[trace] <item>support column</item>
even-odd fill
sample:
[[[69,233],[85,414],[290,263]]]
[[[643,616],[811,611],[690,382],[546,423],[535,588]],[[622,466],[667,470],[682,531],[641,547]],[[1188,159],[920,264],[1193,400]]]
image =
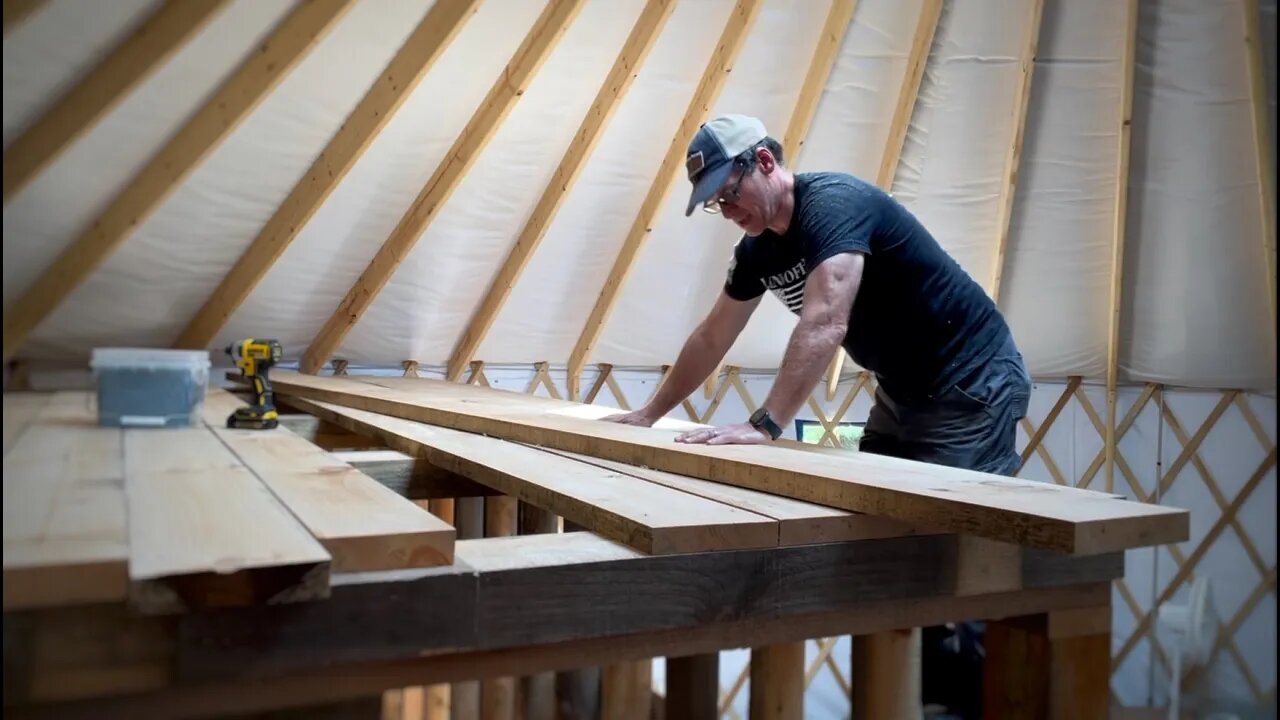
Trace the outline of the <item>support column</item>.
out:
[[[923,713],[921,698],[921,628],[911,628],[851,637],[851,675],[853,720],[921,720]]]
[[[626,662],[609,665],[603,668],[601,697],[602,717],[611,720],[649,720],[652,706],[652,668],[651,661]]]
[[[719,684],[719,653],[711,653],[702,655],[666,658],[666,685],[665,720],[718,720]]]
[[[447,684],[438,684],[425,687],[424,710],[425,720],[450,720],[451,704],[451,686]],[[452,497],[429,500],[429,510],[446,522],[456,527],[455,512],[455,501]]]
[[[458,540],[483,538],[484,526],[484,497],[470,497],[457,499],[455,505],[455,525]],[[450,691],[450,717],[454,720],[476,720],[480,715],[480,681],[466,681],[452,684]]]
[[[1053,720],[1088,717],[1106,717],[1109,709],[1111,611],[1109,606],[1004,619],[987,623],[984,645],[986,652],[983,675],[983,716],[1017,719],[1047,718]]]
[[[600,707],[600,691],[601,673],[599,667],[586,667],[569,671],[556,673],[557,720],[594,720],[599,717]],[[580,531],[585,529],[565,519],[563,525],[564,532]]]
[[[753,720],[802,720],[803,714],[805,641],[753,648],[750,661],[750,688],[749,717]]]
[[[544,672],[520,678],[524,720],[556,720],[555,672]],[[523,502],[519,506],[519,517],[518,522],[520,534],[536,534],[557,533],[559,529],[559,518],[554,514]]]
[[[516,677],[502,677],[483,680],[481,684],[481,720],[515,720],[516,696]],[[511,496],[496,495],[485,497],[485,537],[503,537],[515,535],[517,531],[517,499]]]

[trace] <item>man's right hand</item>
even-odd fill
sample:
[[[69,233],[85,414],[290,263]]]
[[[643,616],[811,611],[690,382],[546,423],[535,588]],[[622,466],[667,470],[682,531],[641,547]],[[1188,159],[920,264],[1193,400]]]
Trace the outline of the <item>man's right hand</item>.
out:
[[[656,422],[658,418],[652,417],[642,409],[635,411],[607,416],[601,419],[608,422],[646,427],[650,427]]]

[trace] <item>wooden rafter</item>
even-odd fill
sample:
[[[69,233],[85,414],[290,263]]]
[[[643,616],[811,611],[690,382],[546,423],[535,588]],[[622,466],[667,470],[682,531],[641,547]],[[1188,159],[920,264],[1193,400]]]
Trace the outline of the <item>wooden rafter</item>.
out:
[[[434,4],[348,116],[329,142],[179,336],[173,345],[180,348],[205,348],[285,251],[403,103],[476,10],[479,0],[441,0]]]
[[[1138,12],[1138,0],[1126,0],[1125,44],[1121,61],[1122,82],[1118,134],[1117,168],[1114,193],[1112,243],[1111,286],[1109,300],[1107,360],[1106,378],[1107,408],[1106,433],[1104,439],[1105,467],[1105,492],[1113,492],[1117,437],[1116,423],[1117,381],[1123,262],[1129,175],[1134,65]]]
[[[143,22],[101,62],[58,100],[18,138],[5,148],[3,163],[3,198],[6,203],[76,140],[86,132],[157,69],[227,5],[226,0],[169,0]]]
[[[3,32],[7,34],[19,25],[42,7],[47,4],[48,0],[3,0]]]
[[[1261,35],[1259,31],[1260,13],[1258,0],[1244,0],[1243,7],[1252,114],[1262,231],[1265,255],[1264,259],[1268,282],[1268,292],[1272,321],[1268,329],[1274,333],[1277,312],[1275,221],[1275,199],[1271,165],[1273,161],[1269,134],[1262,61]]]
[[[941,16],[943,0],[924,0],[915,30],[905,72],[903,77],[876,179],[877,186],[886,191],[891,190],[911,119],[913,114],[925,68]],[[846,356],[844,350],[839,348],[832,359],[828,373],[827,400],[834,400]]]
[[[74,241],[16,301],[4,317],[4,360],[11,358],[41,321],[50,315],[180,184],[211,151],[220,144],[284,77],[351,6],[351,0],[309,0],[298,5],[271,33],[187,122],[111,202],[105,211]]]
[[[597,341],[643,242],[647,238],[651,222],[670,189],[689,142],[720,93],[760,8],[760,0],[737,0],[682,120],[636,217],[620,249],[610,272],[570,357],[568,369],[569,398],[576,401],[580,396],[581,373]]]
[[[1040,444],[1044,436],[1062,411],[1082,381],[1081,376],[1072,376],[1069,381],[1064,391],[1049,412],[1044,421],[1029,439],[1021,454],[1021,461],[1024,465],[1036,447]]]
[[[584,400],[584,404],[592,404],[599,393],[605,386],[612,372],[612,364],[602,363],[598,365],[598,372],[592,387],[587,394]]]
[[[535,22],[526,37],[416,198],[305,352],[299,365],[303,373],[314,374],[360,319],[443,206],[521,96],[583,6],[583,0],[551,0]]]
[[[543,238],[619,104],[630,88],[636,76],[674,9],[676,0],[649,0],[644,8],[568,147],[567,151],[510,251],[457,343],[448,364],[447,379],[456,381],[479,348],[511,292]]]
[[[1006,154],[997,213],[997,235],[990,290],[991,298],[998,301],[1017,181],[1032,79],[1043,13],[1044,0],[1030,0],[1029,15],[1019,55],[1019,71],[1012,112],[1012,141]]]

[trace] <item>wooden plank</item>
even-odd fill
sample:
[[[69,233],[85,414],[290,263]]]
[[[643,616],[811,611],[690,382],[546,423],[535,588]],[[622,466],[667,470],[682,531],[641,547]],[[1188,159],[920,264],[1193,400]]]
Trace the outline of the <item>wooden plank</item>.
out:
[[[1114,492],[1114,473],[1118,440],[1116,423],[1119,337],[1123,272],[1124,242],[1126,234],[1128,183],[1130,160],[1134,64],[1138,16],[1138,0],[1126,0],[1125,44],[1121,60],[1121,100],[1119,118],[1117,160],[1113,207],[1111,282],[1109,298],[1107,361],[1106,379],[1107,409],[1104,437],[1105,492]]]
[[[3,12],[3,32],[7,34],[17,27],[46,4],[49,0],[4,0],[2,8]]]
[[[6,455],[26,429],[36,418],[54,395],[50,393],[22,392],[5,392],[3,396],[3,453]]]
[[[690,141],[719,96],[760,9],[760,0],[737,0],[722,31],[714,51],[649,189],[631,226],[579,338],[571,354],[568,369],[569,399],[574,400],[580,398],[581,375],[634,261],[648,235],[651,224],[677,176]]]
[[[6,203],[76,140],[84,134],[132,91],[149,77],[192,37],[199,33],[227,4],[226,0],[168,0],[141,23],[99,63],[64,94],[38,119],[3,151],[3,198]]]
[[[477,9],[479,0],[441,0],[435,2],[377,78],[329,142],[179,336],[173,345],[180,348],[203,348],[207,346],[281,256],[407,98]]]
[[[352,0],[307,0],[299,4],[246,59],[224,83],[109,204],[105,209],[16,300],[4,317],[3,359],[8,360],[19,350],[32,331],[62,303],[114,251],[249,114],[349,8]]]
[[[1189,535],[1189,513],[1185,510],[1118,499],[1102,493],[865,453],[840,452],[799,452],[784,446],[713,446],[672,443],[673,432],[523,411],[502,412],[503,392],[426,379],[409,380],[416,389],[386,388],[340,378],[318,377],[283,371],[272,376],[279,394],[342,404],[368,411],[658,469],[858,512],[884,516],[940,531],[957,532],[1076,554],[1084,554],[1183,541]]]
[[[892,186],[918,95],[919,89],[942,11],[943,0],[924,0],[915,30],[906,68],[891,121],[888,137],[882,156],[876,180],[878,187],[886,191],[892,191]],[[828,375],[828,400],[833,400],[846,356],[842,348],[833,358]]]
[[[996,250],[993,262],[992,278],[989,289],[992,299],[998,301],[1015,193],[1025,130],[1025,123],[1043,13],[1044,0],[1031,0],[1028,4],[1028,16],[1019,55],[1019,72],[1012,111],[1013,133],[1010,146],[1006,154],[997,211],[997,227]]]
[[[93,395],[83,392],[61,392],[48,397],[17,444],[5,455],[3,465],[3,528],[4,610],[76,603],[125,599],[128,585],[128,552],[120,429],[98,427]],[[6,394],[6,426],[9,422],[10,398]]]
[[[467,368],[553,220],[622,99],[625,95],[674,9],[675,0],[648,0],[568,147],[564,156],[457,343],[447,365],[447,379],[457,382]]]
[[[532,80],[537,71],[557,44],[582,7],[584,0],[551,0],[537,20],[478,108],[397,225],[304,353],[300,362],[301,371],[310,374],[319,372],[352,327],[357,323],[446,202]]]
[[[385,449],[385,445],[377,439],[354,433],[304,413],[280,413],[279,418],[279,426],[287,429],[297,436],[330,452],[341,451],[352,451],[372,449]],[[247,394],[234,395],[247,403],[251,396]]]
[[[911,526],[888,518],[849,512],[781,496],[709,481],[564,451],[546,450],[580,461],[598,465],[613,472],[626,474],[777,520],[779,524],[778,545],[788,545],[859,540],[908,535],[916,532]]]
[[[331,569],[336,573],[445,565],[453,562],[454,528],[373,479],[282,427],[269,430],[237,430],[224,428],[226,416],[245,404],[226,392],[211,388],[205,402],[205,421],[214,434],[276,495],[332,556]]]
[[[124,429],[125,487],[129,520],[130,600],[144,612],[296,602],[328,597],[330,555],[256,476],[206,427],[161,430]]]
[[[461,497],[478,497],[498,494],[495,490],[457,474],[432,465],[428,460],[392,450],[367,450],[330,452],[334,458],[348,464],[404,497],[414,500],[450,500]]]
[[[432,463],[500,490],[504,493],[574,521],[598,533],[651,554],[768,546],[777,544],[778,523],[769,518],[567,458],[549,454],[537,448],[336,405],[299,399],[309,411],[333,421],[379,433],[394,447],[429,459]]]

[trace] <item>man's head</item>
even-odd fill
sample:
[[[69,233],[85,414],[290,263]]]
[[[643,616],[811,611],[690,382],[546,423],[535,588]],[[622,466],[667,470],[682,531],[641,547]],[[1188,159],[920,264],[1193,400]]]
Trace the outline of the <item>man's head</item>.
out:
[[[768,134],[764,126],[757,118],[741,115],[723,115],[703,124],[689,145],[686,156],[686,170],[693,187],[686,211],[688,217],[699,205],[709,212],[720,213],[750,235],[758,235],[768,228],[778,229],[779,220],[785,228],[785,219],[778,216],[789,211],[784,198],[790,186],[782,180],[787,174],[782,167],[782,151],[779,143]]]

